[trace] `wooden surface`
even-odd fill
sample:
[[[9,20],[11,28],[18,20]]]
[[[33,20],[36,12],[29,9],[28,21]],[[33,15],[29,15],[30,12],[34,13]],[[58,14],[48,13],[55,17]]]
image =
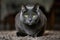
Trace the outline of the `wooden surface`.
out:
[[[60,40],[60,31],[45,31],[44,35],[40,37],[34,37],[34,38],[29,36],[21,37],[17,37],[16,35],[16,31],[0,31],[0,40]]]

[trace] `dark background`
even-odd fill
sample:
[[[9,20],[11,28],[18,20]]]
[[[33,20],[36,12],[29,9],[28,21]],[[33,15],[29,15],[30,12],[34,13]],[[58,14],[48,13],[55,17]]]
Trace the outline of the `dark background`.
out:
[[[55,1],[51,0],[50,1],[44,0],[39,1],[41,2],[37,1],[32,1],[34,0],[27,2],[27,0],[20,1],[18,0],[19,1],[13,0],[1,0],[0,3],[0,15],[1,13],[0,18],[1,18],[0,21],[0,30],[14,30],[15,28],[15,24],[14,26],[15,22],[15,17],[17,13],[20,9],[20,5],[24,3],[29,3],[29,2],[33,3],[37,3],[37,2],[41,4],[45,9],[45,10],[47,13],[47,20],[48,18],[47,25],[47,29],[52,30],[60,30],[60,1],[58,0],[53,0]]]

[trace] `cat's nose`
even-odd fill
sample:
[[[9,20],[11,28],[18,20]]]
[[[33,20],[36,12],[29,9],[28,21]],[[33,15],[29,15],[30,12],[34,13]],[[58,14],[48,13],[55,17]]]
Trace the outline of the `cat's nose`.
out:
[[[32,20],[30,17],[29,21],[31,22]]]
[[[28,20],[31,22],[33,20]]]

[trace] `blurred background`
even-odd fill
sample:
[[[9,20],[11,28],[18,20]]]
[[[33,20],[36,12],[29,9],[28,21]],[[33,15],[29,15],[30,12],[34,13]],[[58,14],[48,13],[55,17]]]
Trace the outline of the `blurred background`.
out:
[[[38,3],[44,7],[46,12],[47,12],[47,20],[48,18],[47,25],[47,29],[50,30],[60,30],[60,0],[0,0],[0,30],[15,30],[15,18],[16,14],[20,11],[20,8],[21,4],[27,4],[27,3],[31,4],[29,3],[33,4]]]

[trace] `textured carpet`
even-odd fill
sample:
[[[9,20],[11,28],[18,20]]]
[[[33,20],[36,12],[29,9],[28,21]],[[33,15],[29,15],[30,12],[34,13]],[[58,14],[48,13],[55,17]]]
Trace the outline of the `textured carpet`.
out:
[[[16,35],[16,31],[0,31],[0,40],[60,40],[60,31],[45,31],[44,35],[39,37],[34,37],[34,38],[29,36],[21,37],[17,37]]]

